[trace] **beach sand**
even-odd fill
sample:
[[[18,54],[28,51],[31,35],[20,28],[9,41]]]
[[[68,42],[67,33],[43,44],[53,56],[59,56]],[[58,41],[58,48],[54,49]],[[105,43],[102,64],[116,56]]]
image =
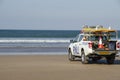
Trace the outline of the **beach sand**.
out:
[[[0,80],[120,80],[120,61],[119,63],[120,58],[118,58],[115,64],[109,65],[104,61],[99,61],[98,63],[88,64],[80,64],[82,63],[78,60],[79,61],[74,61],[70,62],[67,57],[67,55],[17,55],[12,55],[6,56],[1,55],[0,58]]]

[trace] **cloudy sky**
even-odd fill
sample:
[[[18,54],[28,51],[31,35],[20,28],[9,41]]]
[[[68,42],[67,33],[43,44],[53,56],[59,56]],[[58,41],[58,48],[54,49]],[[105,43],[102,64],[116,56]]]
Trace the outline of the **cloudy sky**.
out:
[[[0,29],[25,29],[44,30],[77,30],[81,29],[81,26],[85,24],[90,25],[97,25],[99,24],[107,27],[110,26],[114,27],[115,29],[119,29],[120,31],[120,0],[0,0]]]

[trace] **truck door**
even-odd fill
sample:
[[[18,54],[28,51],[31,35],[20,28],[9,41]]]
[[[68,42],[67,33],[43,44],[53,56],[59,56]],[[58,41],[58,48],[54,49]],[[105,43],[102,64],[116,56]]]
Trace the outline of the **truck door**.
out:
[[[81,56],[81,49],[83,44],[82,43],[83,35],[80,35],[77,46],[78,48],[78,52],[79,52],[78,56]]]
[[[76,41],[73,46],[73,51],[74,55],[78,55],[76,56],[80,55],[81,45],[81,41],[83,37],[83,35],[79,34],[75,39]]]

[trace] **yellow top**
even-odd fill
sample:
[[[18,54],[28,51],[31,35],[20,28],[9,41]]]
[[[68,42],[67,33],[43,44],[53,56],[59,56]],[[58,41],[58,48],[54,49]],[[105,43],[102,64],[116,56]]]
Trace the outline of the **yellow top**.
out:
[[[104,28],[97,28],[99,29],[95,28],[83,28],[83,30],[81,31],[86,32],[116,32],[116,30]]]

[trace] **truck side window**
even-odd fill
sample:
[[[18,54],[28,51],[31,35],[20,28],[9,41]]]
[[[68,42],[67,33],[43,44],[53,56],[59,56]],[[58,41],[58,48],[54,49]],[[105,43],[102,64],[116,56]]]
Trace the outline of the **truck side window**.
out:
[[[83,39],[83,35],[82,34],[79,38],[79,42],[80,41]]]
[[[79,41],[78,38],[79,40],[79,35],[77,35],[74,40],[74,42],[78,42]]]

